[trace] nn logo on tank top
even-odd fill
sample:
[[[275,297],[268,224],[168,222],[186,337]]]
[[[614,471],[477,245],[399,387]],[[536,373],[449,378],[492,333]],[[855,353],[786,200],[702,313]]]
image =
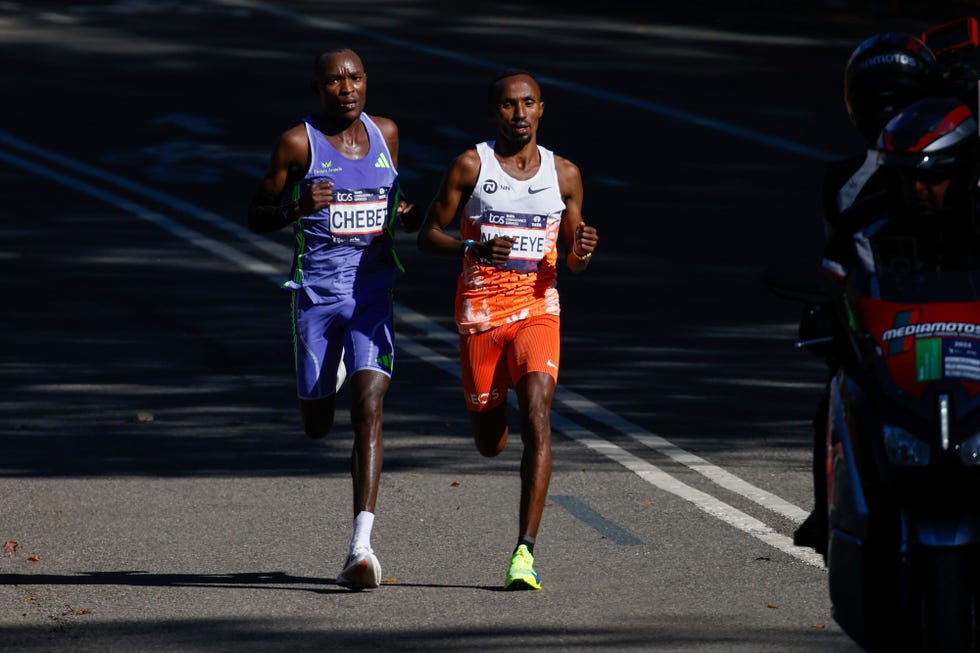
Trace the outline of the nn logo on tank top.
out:
[[[392,167],[384,153],[382,151],[379,155],[377,160],[374,165],[374,167],[379,168],[390,168]]]

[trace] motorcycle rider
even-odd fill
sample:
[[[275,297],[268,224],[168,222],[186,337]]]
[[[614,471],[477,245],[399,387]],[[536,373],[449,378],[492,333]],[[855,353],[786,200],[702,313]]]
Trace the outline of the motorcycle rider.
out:
[[[841,215],[861,199],[898,194],[893,175],[878,174],[878,155],[875,144],[882,129],[901,109],[915,101],[942,91],[942,72],[934,54],[921,40],[909,33],[887,32],[873,35],[857,46],[846,63],[843,82],[844,103],[850,120],[867,145],[865,152],[829,164],[824,176],[822,192],[825,240],[829,243],[838,230],[850,231],[841,222]],[[794,544],[814,548],[817,552],[825,553],[827,536],[826,509],[825,449],[827,396],[824,392],[813,419],[814,436],[813,449],[814,509],[794,533]],[[811,304],[804,307],[799,332],[801,342],[824,336],[827,329],[820,304]],[[825,359],[831,377],[837,368],[829,346],[810,350]]]
[[[882,129],[901,109],[915,101],[942,92],[942,73],[935,55],[921,40],[911,34],[888,32],[874,35],[860,44],[850,56],[844,69],[843,92],[844,102],[850,120],[867,145],[866,151],[829,165],[824,178],[824,212],[826,236],[836,227],[840,214],[861,198],[875,193],[890,192],[887,176],[877,175],[878,159],[875,144]]]
[[[976,120],[970,108],[949,95],[921,99],[911,104],[889,121],[882,131],[876,144],[876,175],[880,176],[882,187],[892,190],[871,194],[842,212],[838,224],[828,239],[821,267],[835,282],[835,292],[840,292],[854,265],[860,265],[871,274],[883,266],[891,270],[912,272],[949,269],[980,269],[980,225],[977,220],[977,184],[980,177],[980,141]],[[828,397],[825,393],[814,419],[815,434],[813,467],[816,508],[794,534],[794,543],[826,554],[827,536],[826,433]],[[823,352],[833,377],[838,366],[829,345]]]
[[[977,221],[977,183],[980,178],[980,140],[976,119],[969,107],[952,97],[932,97],[920,100],[908,106],[885,126],[877,142],[879,171],[894,180],[901,192],[856,205],[841,216],[859,227],[853,231],[839,230],[828,243],[822,267],[836,279],[844,280],[856,264],[872,274],[882,268],[894,272],[909,272],[980,269],[980,225]]]
[[[974,390],[977,334],[961,327],[975,321],[980,255],[980,229],[976,204],[980,139],[971,109],[954,97],[931,97],[913,103],[886,124],[877,142],[879,173],[893,178],[899,192],[859,203],[842,214],[842,224],[860,226],[838,230],[828,245],[824,266],[836,298],[834,333],[842,369],[832,383],[831,434],[824,452],[833,455],[826,478],[833,483],[829,567],[830,594],[835,620],[865,651],[975,651],[975,601],[976,513],[968,479],[977,479],[969,465]]]

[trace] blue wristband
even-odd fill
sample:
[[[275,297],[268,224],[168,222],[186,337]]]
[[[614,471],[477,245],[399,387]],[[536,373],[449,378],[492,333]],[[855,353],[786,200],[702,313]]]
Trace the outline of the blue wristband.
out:
[[[479,243],[472,239],[467,239],[463,241],[461,252],[463,257],[466,257],[470,248],[475,246]]]

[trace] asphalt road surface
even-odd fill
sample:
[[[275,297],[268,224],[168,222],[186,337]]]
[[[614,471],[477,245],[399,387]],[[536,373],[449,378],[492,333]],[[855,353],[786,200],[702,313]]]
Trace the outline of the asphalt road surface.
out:
[[[906,5],[838,2],[675,3],[457,3],[411,0],[304,2],[215,0],[191,2],[0,3],[0,81],[4,90],[0,139],[0,293],[0,543],[12,542],[0,557],[0,640],[7,651],[504,651],[824,652],[857,650],[832,620],[822,559],[790,542],[792,531],[811,509],[809,420],[819,396],[821,364],[792,348],[799,308],[766,294],[758,277],[767,266],[814,262],[819,248],[819,181],[826,162],[860,148],[840,99],[840,73],[853,46],[877,30],[922,28],[977,9],[967,4]],[[426,206],[448,164],[462,149],[493,135],[483,112],[486,82],[497,69],[519,65],[540,75],[547,106],[539,141],[580,165],[585,183],[584,214],[602,240],[586,275],[559,271],[563,308],[563,361],[553,417],[555,471],[536,551],[542,592],[500,592],[516,534],[519,438],[496,460],[481,459],[472,445],[459,387],[451,312],[457,262],[422,258],[409,235],[398,236],[398,250],[409,270],[397,288],[397,364],[386,406],[385,466],[373,539],[386,579],[376,592],[351,593],[334,584],[350,535],[348,392],[342,391],[335,435],[310,442],[298,430],[285,296],[277,289],[288,269],[289,233],[257,238],[244,229],[245,209],[276,138],[317,106],[307,84],[313,55],[340,43],[359,51],[370,75],[368,110],[400,124],[402,181],[415,202]]]

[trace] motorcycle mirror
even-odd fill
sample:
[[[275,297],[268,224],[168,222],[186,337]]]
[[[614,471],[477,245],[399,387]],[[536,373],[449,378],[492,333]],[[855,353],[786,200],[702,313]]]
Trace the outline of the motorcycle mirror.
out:
[[[980,42],[978,35],[978,22],[976,18],[970,17],[963,17],[931,28],[922,33],[922,40],[933,52],[937,56],[953,53],[964,49],[977,47]]]

